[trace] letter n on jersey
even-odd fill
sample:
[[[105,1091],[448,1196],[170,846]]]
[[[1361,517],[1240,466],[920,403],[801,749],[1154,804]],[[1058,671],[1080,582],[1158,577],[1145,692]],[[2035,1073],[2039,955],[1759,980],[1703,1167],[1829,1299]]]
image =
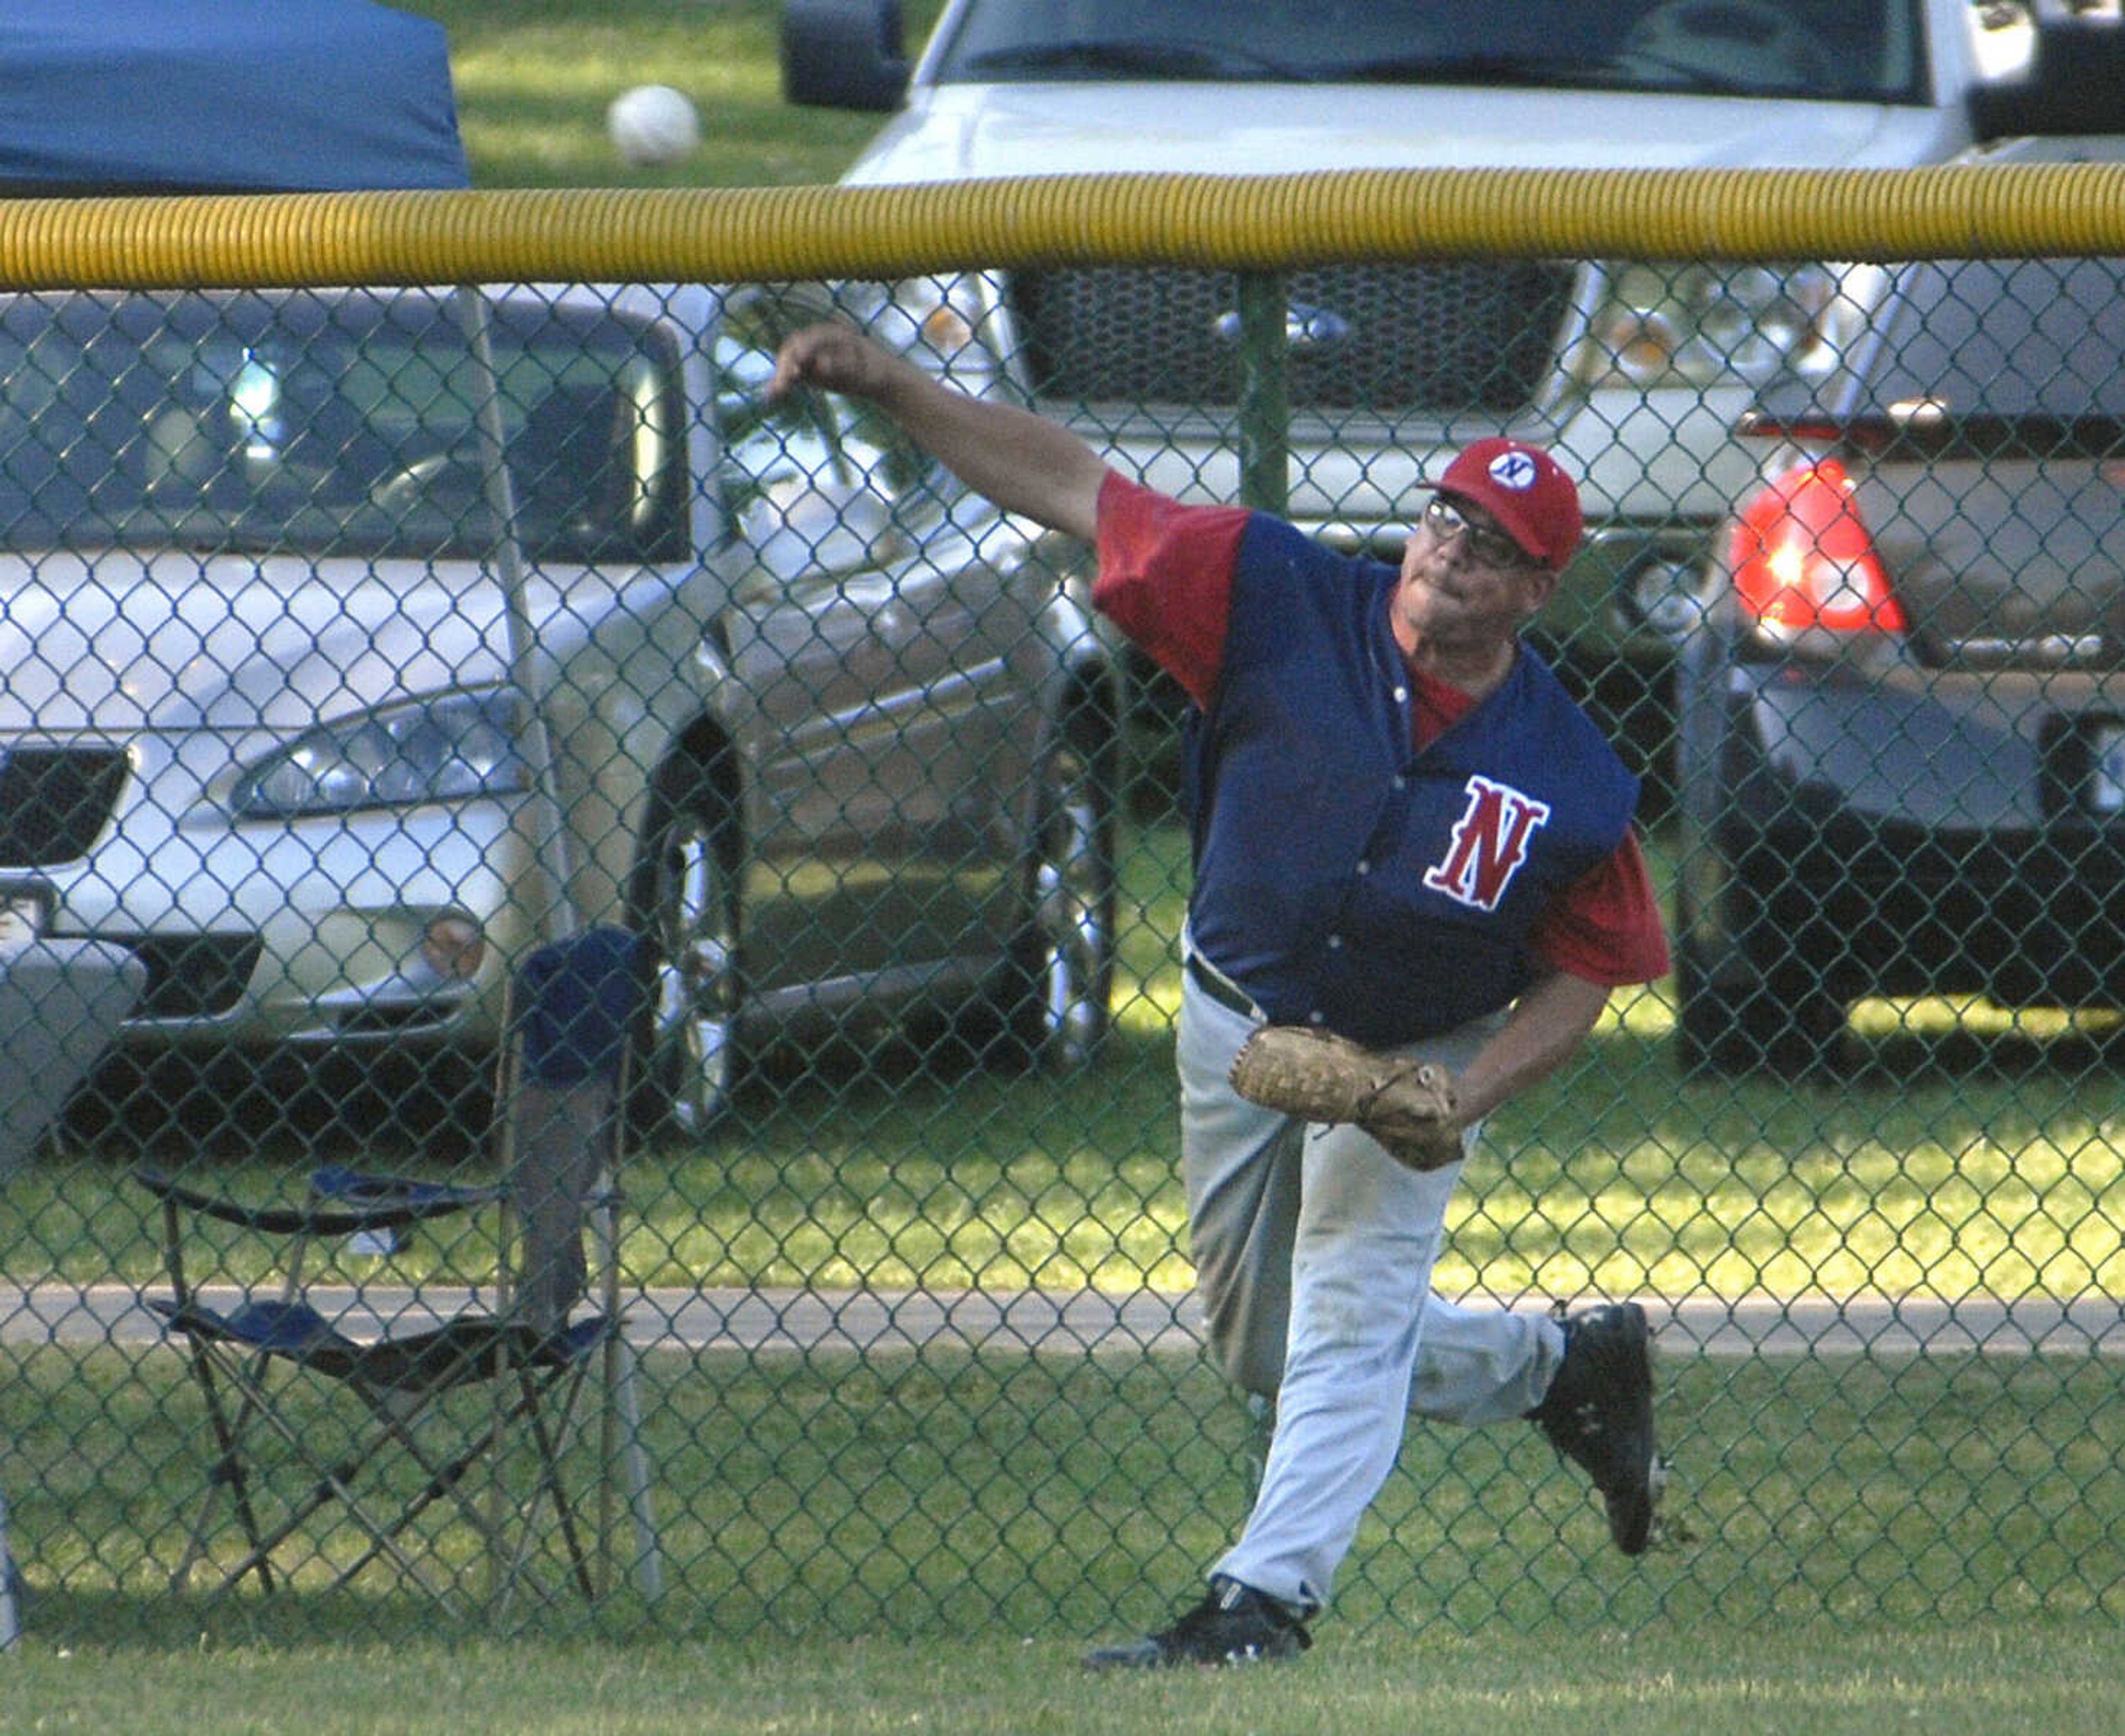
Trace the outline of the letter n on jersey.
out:
[[[1426,869],[1423,884],[1471,908],[1495,912],[1526,857],[1533,834],[1550,818],[1549,806],[1506,785],[1473,775],[1466,781],[1467,805],[1454,827],[1445,860]]]

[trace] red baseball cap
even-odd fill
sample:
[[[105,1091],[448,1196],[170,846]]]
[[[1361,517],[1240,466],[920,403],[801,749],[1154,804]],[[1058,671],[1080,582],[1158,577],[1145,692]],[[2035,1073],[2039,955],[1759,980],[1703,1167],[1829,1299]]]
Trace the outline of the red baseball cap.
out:
[[[1474,441],[1454,460],[1433,488],[1484,508],[1522,550],[1552,573],[1562,570],[1578,546],[1584,530],[1577,488],[1546,451],[1509,438],[1492,436]]]

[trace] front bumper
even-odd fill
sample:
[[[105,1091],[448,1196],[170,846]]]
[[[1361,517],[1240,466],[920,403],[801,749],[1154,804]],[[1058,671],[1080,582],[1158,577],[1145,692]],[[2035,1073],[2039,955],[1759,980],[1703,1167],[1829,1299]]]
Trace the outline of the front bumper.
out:
[[[144,967],[146,985],[117,1037],[121,1050],[143,1058],[160,1051],[238,1053],[486,1050],[497,1038],[507,973],[543,933],[529,901],[544,885],[506,803],[480,803],[219,830],[172,826],[148,848],[121,825],[81,863],[49,870],[51,936],[97,940],[120,948]]]

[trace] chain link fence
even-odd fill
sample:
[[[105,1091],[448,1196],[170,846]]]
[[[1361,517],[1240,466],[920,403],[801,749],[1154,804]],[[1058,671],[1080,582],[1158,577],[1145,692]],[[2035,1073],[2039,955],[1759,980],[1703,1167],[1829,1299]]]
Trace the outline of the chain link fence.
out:
[[[1418,479],[1460,440],[1504,426],[1554,441],[1585,477],[1593,533],[1540,638],[1646,774],[1643,833],[1673,914],[1675,978],[1621,996],[1569,1072],[1494,1117],[1465,1177],[1439,1285],[1526,1307],[1630,1295],[1656,1317],[1672,1491],[1658,1548],[1628,1569],[1609,1555],[1598,1508],[1531,1427],[1415,1432],[1348,1568],[1337,1613],[1353,1625],[2113,1611],[2120,1606],[2118,1018],[2125,795],[2125,413],[2117,264],[2097,258],[1830,267],[1352,258],[1281,272],[1111,264],[733,288],[44,290],[0,299],[0,912],[12,1004],[0,1193],[0,1484],[21,1610],[38,1631],[398,1632],[455,1616],[703,1633],[1096,1631],[1161,1614],[1244,1516],[1263,1432],[1195,1349],[1170,1052],[1187,865],[1174,696],[1090,611],[1086,551],[992,516],[861,403],[764,394],[780,336],[832,314],[970,390],[1030,399],[1162,484],[1287,512],[1354,555],[1392,560]],[[525,1295],[526,1164],[579,1172],[557,1236],[586,1250],[561,1303],[589,1322],[517,1430],[483,1441],[535,1356],[476,1347],[411,1417],[371,1348]],[[638,936],[617,1076],[525,1063],[529,962],[556,939]],[[343,1169],[476,1191],[365,1197]],[[290,1244],[319,1320],[286,1328]],[[157,1313],[178,1290],[226,1333]]]

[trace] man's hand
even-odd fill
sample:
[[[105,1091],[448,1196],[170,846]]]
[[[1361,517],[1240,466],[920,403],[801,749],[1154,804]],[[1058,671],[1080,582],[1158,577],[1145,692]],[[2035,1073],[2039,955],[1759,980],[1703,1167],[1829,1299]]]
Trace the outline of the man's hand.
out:
[[[795,389],[806,388],[841,393],[868,399],[883,399],[910,376],[920,379],[919,372],[850,326],[828,321],[802,328],[788,337],[781,346],[766,395],[770,404],[780,402]]]
[[[1098,498],[1106,474],[1105,463],[1086,443],[1067,429],[1011,404],[968,397],[846,324],[830,322],[801,328],[783,342],[766,394],[770,404],[802,387],[846,394],[870,400],[972,488],[1006,512],[1023,514],[1044,525],[1090,541],[1096,535]]]

